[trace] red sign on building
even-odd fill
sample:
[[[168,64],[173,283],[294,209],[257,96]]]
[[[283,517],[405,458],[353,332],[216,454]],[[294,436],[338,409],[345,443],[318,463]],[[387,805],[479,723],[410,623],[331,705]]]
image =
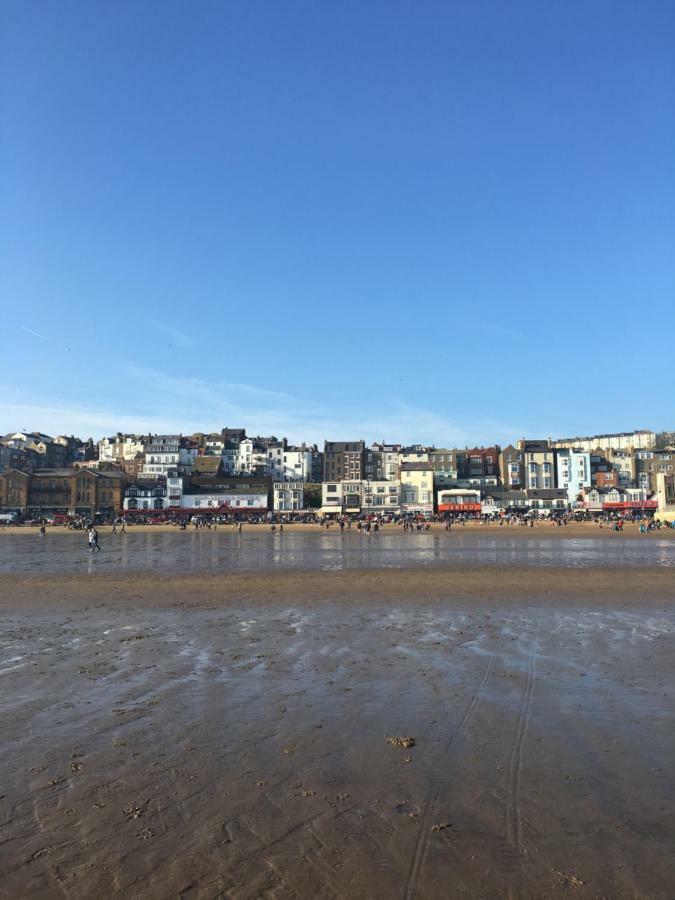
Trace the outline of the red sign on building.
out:
[[[439,504],[438,509],[439,512],[481,512],[481,503],[448,503],[446,504]]]
[[[629,510],[638,509],[656,509],[658,506],[658,501],[654,500],[645,500],[643,501],[606,502],[602,503],[603,509],[613,510],[611,509],[625,509]]]

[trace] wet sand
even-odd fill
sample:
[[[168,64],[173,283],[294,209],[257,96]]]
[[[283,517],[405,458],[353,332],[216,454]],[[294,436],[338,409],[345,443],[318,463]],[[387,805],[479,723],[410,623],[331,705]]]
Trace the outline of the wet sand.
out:
[[[573,569],[522,565],[326,572],[198,573],[188,575],[5,573],[0,581],[2,632],[0,715],[4,734],[0,752],[0,897],[258,898],[632,897],[673,898],[672,864],[675,738],[675,572],[669,567],[602,568]],[[386,738],[414,738],[408,748]]]

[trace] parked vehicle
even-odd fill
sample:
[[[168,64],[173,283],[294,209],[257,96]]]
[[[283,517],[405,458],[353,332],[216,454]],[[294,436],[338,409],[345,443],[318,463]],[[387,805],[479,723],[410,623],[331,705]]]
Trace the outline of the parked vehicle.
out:
[[[51,523],[53,525],[66,525],[70,521],[71,517],[66,514],[61,513],[57,513],[53,515]]]

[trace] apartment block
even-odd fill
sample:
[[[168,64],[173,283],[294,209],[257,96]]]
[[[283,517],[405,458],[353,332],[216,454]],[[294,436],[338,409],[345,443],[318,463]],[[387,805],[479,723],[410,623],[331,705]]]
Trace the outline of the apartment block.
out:
[[[363,440],[350,442],[325,442],[324,448],[323,471],[323,480],[328,482],[343,481],[363,481],[364,469],[364,456],[365,444]]]

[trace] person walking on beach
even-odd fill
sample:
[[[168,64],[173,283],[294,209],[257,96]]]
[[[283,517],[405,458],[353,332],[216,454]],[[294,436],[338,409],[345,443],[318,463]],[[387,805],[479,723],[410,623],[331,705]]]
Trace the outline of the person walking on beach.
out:
[[[88,532],[88,537],[90,552],[94,552],[96,549],[99,553],[101,550],[98,541],[98,534],[95,528],[92,526]]]
[[[46,526],[42,523],[39,530],[39,534],[41,539],[45,537],[46,533]]]

